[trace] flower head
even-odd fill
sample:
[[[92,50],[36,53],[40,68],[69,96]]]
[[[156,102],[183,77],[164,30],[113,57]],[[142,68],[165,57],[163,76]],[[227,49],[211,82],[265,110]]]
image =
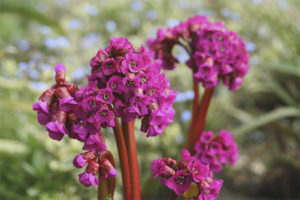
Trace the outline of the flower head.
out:
[[[152,136],[161,135],[165,127],[172,122],[175,113],[172,105],[176,97],[176,93],[170,89],[169,82],[160,69],[161,62],[152,62],[150,54],[143,46],[136,50],[126,38],[114,38],[110,39],[110,45],[103,50],[99,50],[95,56],[91,61],[91,74],[88,78],[88,85],[82,88],[75,94],[77,103],[76,113],[78,117],[82,122],[83,127],[94,133],[99,132],[101,127],[115,127],[114,116],[121,117],[123,122],[128,122],[136,118],[143,118],[142,131],[147,132],[147,137]]]
[[[238,156],[238,150],[237,145],[232,134],[225,130],[221,130],[218,136],[214,137],[213,136],[213,132],[211,131],[203,131],[200,137],[199,141],[197,141],[194,148],[196,152],[196,157],[202,162],[208,165],[213,172],[218,172],[222,170],[222,165],[226,164],[227,163],[231,166],[233,166],[237,160]]]
[[[178,170],[175,175],[168,179],[166,183],[166,185],[178,195],[182,195],[183,193],[189,189],[191,182],[192,184],[192,179],[193,179],[191,175],[183,170]]]
[[[249,54],[246,50],[243,40],[234,32],[226,29],[224,23],[218,22],[213,23],[203,16],[195,16],[181,23],[173,28],[167,29],[159,29],[157,32],[157,37],[154,39],[148,39],[147,43],[155,58],[162,60],[163,66],[166,69],[174,69],[177,61],[175,57],[172,54],[172,49],[177,43],[187,49],[190,57],[186,64],[193,70],[194,78],[198,83],[202,83],[205,88],[215,87],[221,79],[223,82],[231,90],[237,90],[239,86],[243,83],[242,79],[246,74],[249,68],[248,64]],[[183,41],[188,44],[188,46],[184,45],[181,41]]]
[[[204,163],[195,156],[191,156],[191,155],[187,150],[183,149],[181,152],[181,159],[177,162],[170,158],[159,158],[158,160],[154,160],[151,165],[153,178],[160,177],[161,184],[166,185],[170,189],[176,193],[177,195],[181,195],[189,189],[192,183],[198,185],[198,197],[203,199],[216,197],[219,191],[222,186],[222,180],[213,180],[212,177],[213,175],[210,166]]]

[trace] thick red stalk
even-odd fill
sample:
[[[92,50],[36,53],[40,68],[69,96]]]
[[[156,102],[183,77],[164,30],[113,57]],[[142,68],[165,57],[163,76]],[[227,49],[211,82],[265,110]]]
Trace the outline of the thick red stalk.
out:
[[[197,82],[193,79],[194,98],[193,102],[192,117],[188,132],[186,143],[186,148],[188,148],[188,150],[191,150],[192,141],[194,134],[195,130],[195,126],[197,119],[198,112],[197,114],[198,109],[199,93],[199,87]]]
[[[177,200],[177,196],[178,197],[176,193],[173,191],[171,191],[169,198],[169,200]]]
[[[122,127],[125,135],[125,140],[126,140],[128,156],[130,169],[131,183],[132,195],[132,199],[136,200],[140,200],[141,199],[140,190],[140,186],[139,169],[137,153],[135,137],[135,120],[133,120],[127,123],[122,123]]]
[[[104,200],[109,194],[108,184],[108,180],[109,179],[101,180],[99,176],[98,194],[98,200]]]
[[[207,113],[214,90],[214,87],[210,88],[206,88],[197,112],[198,113],[197,116],[195,127],[195,133],[193,136],[191,144],[189,147],[189,149],[193,155],[194,152],[194,149],[192,148],[196,145],[195,144],[199,139],[204,128],[206,119]]]
[[[111,178],[103,180],[99,179],[101,178],[99,176],[98,194],[98,200],[103,200],[109,195],[111,200],[112,199],[113,199],[114,192],[115,188],[115,178]],[[105,151],[101,153],[99,157],[101,162],[102,159],[108,159],[114,168],[116,168],[114,159],[112,154],[109,151]]]
[[[129,164],[128,155],[127,150],[126,143],[122,129],[118,119],[116,118],[115,117],[115,122],[116,126],[114,127],[113,127],[115,139],[117,145],[119,157],[121,172],[122,176],[123,188],[124,198],[125,200],[129,200],[132,199],[132,195],[131,182]]]

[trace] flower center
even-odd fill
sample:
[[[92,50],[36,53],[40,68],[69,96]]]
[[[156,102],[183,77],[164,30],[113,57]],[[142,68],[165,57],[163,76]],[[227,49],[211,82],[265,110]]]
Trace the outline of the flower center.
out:
[[[104,100],[109,100],[110,96],[108,93],[104,93],[102,96]]]
[[[193,171],[196,176],[198,173],[198,169],[197,168],[193,168]]]
[[[99,113],[103,116],[106,116],[108,112],[107,110],[103,110]]]
[[[152,90],[148,91],[148,95],[151,96],[153,96],[155,94],[156,90],[157,89],[150,89]]]
[[[225,47],[224,46],[220,46],[220,52],[224,52],[225,51]]]
[[[118,86],[114,83],[112,83],[111,88],[111,89],[115,90],[117,87]]]
[[[128,87],[132,87],[134,85],[134,81],[132,80],[128,81],[127,80],[126,84]]]
[[[179,175],[176,180],[176,183],[180,185],[183,185],[184,183],[184,176],[183,175]]]
[[[141,77],[141,81],[142,83],[146,83],[147,79],[147,77]]]
[[[91,107],[95,107],[96,106],[92,100],[90,102],[89,100],[89,104]]]
[[[133,61],[130,61],[129,64],[131,67],[136,67],[137,66],[137,62]]]
[[[105,67],[111,69],[113,67],[113,63],[111,62],[107,62],[105,66],[107,66]]]

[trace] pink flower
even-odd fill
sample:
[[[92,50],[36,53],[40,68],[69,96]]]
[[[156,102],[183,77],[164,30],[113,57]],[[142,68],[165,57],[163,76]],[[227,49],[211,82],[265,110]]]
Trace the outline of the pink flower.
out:
[[[227,30],[222,22],[211,23],[205,16],[196,16],[186,20],[173,28],[167,29],[160,28],[157,32],[157,37],[154,39],[148,39],[147,43],[152,53],[153,57],[162,61],[162,66],[166,69],[174,69],[177,61],[173,55],[172,49],[177,44],[189,49],[188,53],[190,57],[186,64],[193,70],[194,78],[198,83],[202,83],[205,88],[215,87],[222,79],[224,84],[228,86],[230,90],[236,90],[243,83],[242,79],[246,74],[249,68],[248,63],[249,57],[249,53],[246,51],[244,42],[235,32]],[[181,42],[183,39],[185,43]]]
[[[202,191],[198,197],[199,200],[214,200],[216,199],[221,188],[223,184],[223,180],[213,180],[210,184],[209,186],[205,187],[204,187]]]
[[[181,157],[178,163],[179,167],[182,169],[188,168],[187,167],[188,165],[193,159],[189,151],[185,149],[182,149],[181,152]]]
[[[73,161],[73,166],[76,168],[80,168],[84,167],[87,163],[87,160],[85,160],[83,155],[81,154],[80,154],[76,156]]]
[[[125,58],[122,62],[122,64],[125,68],[129,69],[130,72],[134,72],[135,73],[139,71],[139,68],[140,70],[143,66],[143,62],[142,59],[139,54],[129,53],[127,54],[126,54]]]
[[[65,66],[62,64],[57,64],[55,67],[55,71],[56,73],[61,72],[65,72],[66,70]]]
[[[212,142],[214,136],[212,131],[206,131],[208,132],[203,131],[200,137],[200,141],[205,144],[208,144]]]
[[[168,179],[166,183],[166,185],[178,195],[182,195],[183,193],[189,189],[190,185],[192,182],[192,176],[188,173],[183,170],[178,170],[175,175]]]
[[[65,97],[59,100],[59,108],[65,112],[68,112],[72,110],[77,103],[74,99],[73,97],[69,96],[70,97]]]
[[[110,75],[116,72],[117,70],[116,64],[117,65],[114,59],[113,58],[109,58],[105,60],[102,63],[102,70],[105,75]]]
[[[96,96],[96,100],[97,100],[103,103],[107,104],[111,104],[113,102],[114,98],[113,93],[112,95],[111,89],[110,91],[107,87],[106,89],[101,89],[98,91],[98,95]]]
[[[157,159],[159,160],[154,160],[151,165],[152,173],[153,178],[156,178],[160,176],[171,176],[175,175],[175,171],[170,167],[166,164],[162,158]]]
[[[100,151],[100,152],[105,150],[107,149],[106,146],[103,135],[100,133],[98,134],[90,134],[86,140],[85,139],[85,143],[83,147],[83,150],[89,150],[96,151]]]
[[[107,86],[112,92],[116,92],[117,94],[121,94],[124,88],[123,81],[122,83],[122,78],[119,76],[113,76],[108,80],[107,85]]]
[[[220,172],[222,169],[222,165],[226,164],[227,163],[231,166],[233,166],[237,160],[238,158],[238,148],[236,143],[232,134],[225,130],[221,130],[219,135],[217,137],[213,138],[213,132],[211,131],[206,131],[208,132],[203,131],[200,137],[200,140],[196,142],[196,144],[194,148],[196,152],[196,157],[203,163],[209,165],[210,169],[214,172]]]
[[[83,173],[79,174],[79,180],[84,186],[88,187],[93,185],[97,185],[99,184],[98,180],[97,175],[93,175],[92,173],[89,173],[85,171]]]
[[[187,167],[191,174],[192,174],[194,182],[200,182],[201,180],[205,180],[209,175],[209,170],[208,166],[205,165],[200,162],[200,161],[196,159],[189,162]]]
[[[53,138],[52,139],[60,141],[65,134],[68,134],[68,130],[66,129],[65,125],[58,122],[59,121],[54,121],[52,122],[48,122],[46,126],[49,133],[49,137]]]
[[[113,49],[118,50],[122,50],[128,52],[132,47],[131,43],[129,42],[127,38],[122,37],[116,38],[118,37],[112,37],[110,40],[111,46]]]
[[[45,102],[40,100],[38,101],[32,106],[34,111],[37,111],[38,115],[38,122],[42,125],[46,125],[50,120],[51,116],[49,112],[49,108],[47,102]]]
[[[83,127],[80,123],[78,124],[74,124],[72,127],[72,134],[73,132],[76,136],[77,134],[77,139],[81,141],[85,141],[86,137],[87,137],[88,133],[85,127]]]

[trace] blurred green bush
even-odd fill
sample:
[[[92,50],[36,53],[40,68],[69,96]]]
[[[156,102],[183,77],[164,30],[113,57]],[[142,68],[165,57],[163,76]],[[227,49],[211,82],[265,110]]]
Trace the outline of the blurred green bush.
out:
[[[81,171],[72,167],[72,158],[82,149],[79,143],[65,139],[59,143],[49,139],[45,130],[39,126],[31,106],[37,99],[42,90],[51,86],[53,79],[53,66],[58,63],[64,63],[67,67],[68,79],[80,85],[86,84],[85,74],[89,73],[89,59],[96,53],[97,49],[104,47],[111,36],[126,36],[135,45],[145,44],[146,39],[155,35],[157,28],[172,26],[196,14],[207,15],[212,21],[225,21],[228,28],[236,31],[245,39],[247,48],[251,53],[251,69],[245,80],[244,84],[237,92],[229,92],[226,87],[218,86],[211,106],[206,129],[219,130],[224,127],[234,133],[240,146],[240,159],[234,168],[226,168],[219,176],[225,179],[225,185],[220,194],[220,199],[245,199],[254,198],[283,199],[299,198],[300,134],[300,56],[300,4],[298,0],[242,0],[238,1],[222,0],[201,1],[191,0],[140,1],[120,0],[88,0],[84,1],[74,0],[27,0],[26,2],[19,0],[1,0],[0,6],[0,199],[96,199],[95,188],[85,188],[78,183],[77,176]],[[146,139],[144,134],[137,132],[142,188],[145,199],[167,198],[169,193],[167,189],[160,186],[159,181],[152,179],[150,172],[150,162],[160,156],[170,156],[177,157],[182,147],[189,122],[189,111],[191,107],[191,74],[185,66],[178,66],[177,70],[166,72],[171,81],[172,88],[179,91],[180,99],[175,103],[176,115],[175,122],[167,128],[163,136]],[[109,148],[117,158],[115,144],[110,130],[105,133]],[[120,175],[117,179],[119,184],[115,199],[121,199]],[[177,48],[178,59],[185,60],[185,54]]]

